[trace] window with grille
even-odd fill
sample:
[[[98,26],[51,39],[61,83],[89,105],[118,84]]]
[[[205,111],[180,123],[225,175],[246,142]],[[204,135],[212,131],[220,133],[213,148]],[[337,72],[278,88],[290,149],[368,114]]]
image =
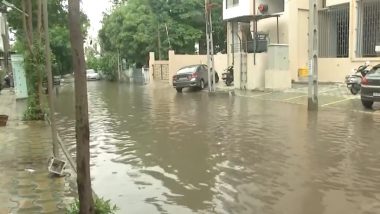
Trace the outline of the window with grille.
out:
[[[343,4],[337,6],[329,7],[319,11],[319,57],[324,58],[341,58],[348,57],[349,49],[349,4]]]
[[[380,54],[375,52],[376,45],[380,46],[380,0],[360,0],[358,7],[358,27],[357,52],[356,50],[357,57],[376,57],[380,56]]]

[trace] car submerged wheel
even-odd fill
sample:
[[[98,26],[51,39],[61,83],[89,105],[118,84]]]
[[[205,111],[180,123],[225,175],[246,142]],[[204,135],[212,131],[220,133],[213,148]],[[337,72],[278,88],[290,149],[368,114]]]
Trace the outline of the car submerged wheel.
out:
[[[200,80],[200,88],[201,90],[205,88],[204,80]]]
[[[353,86],[350,90],[353,95],[355,95],[359,93],[360,89],[361,88],[357,88]]]
[[[176,88],[176,90],[179,94],[180,93],[182,92],[182,88]]]
[[[232,81],[228,79],[226,81],[226,85],[229,86],[231,86]]]
[[[365,108],[370,109],[372,108],[374,102],[372,101],[365,100],[361,100],[362,103]]]

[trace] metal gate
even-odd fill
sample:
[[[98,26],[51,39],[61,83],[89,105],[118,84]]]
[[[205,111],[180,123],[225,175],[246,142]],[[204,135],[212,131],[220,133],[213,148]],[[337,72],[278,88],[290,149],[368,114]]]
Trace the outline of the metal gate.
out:
[[[349,4],[342,4],[342,5],[330,7],[325,9],[319,10],[319,47],[319,57],[324,58],[337,58],[348,57],[349,49]]]
[[[135,68],[134,70],[133,68],[132,78],[134,83],[138,83],[143,84],[145,83],[145,80],[144,76],[143,71],[141,68]]]
[[[154,64],[153,67],[153,79],[156,80],[169,80],[169,65],[167,64]]]
[[[246,52],[242,52],[241,55],[241,79],[240,88],[245,90],[246,89],[247,81],[247,54]]]
[[[358,57],[376,57],[380,55],[375,52],[375,46],[380,44],[380,0],[361,0],[358,5],[358,30],[357,28],[358,36]]]

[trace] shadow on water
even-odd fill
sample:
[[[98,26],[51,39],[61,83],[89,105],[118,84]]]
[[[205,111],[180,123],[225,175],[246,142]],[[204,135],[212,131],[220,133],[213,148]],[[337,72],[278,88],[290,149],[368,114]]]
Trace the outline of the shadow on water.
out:
[[[173,88],[108,83],[104,82],[90,82],[88,86],[91,138],[91,157],[93,184],[97,193],[113,200],[123,211],[133,213],[158,213],[163,212],[176,213],[351,213],[380,212],[379,202],[380,192],[380,168],[378,164],[380,147],[375,139],[379,138],[380,118],[373,115],[331,110],[322,110],[317,113],[308,113],[304,106],[294,105],[229,96],[225,94],[209,95],[200,91],[177,93]],[[72,86],[63,88],[56,102],[59,119],[59,130],[64,139],[68,142],[71,152],[75,152],[73,97]]]

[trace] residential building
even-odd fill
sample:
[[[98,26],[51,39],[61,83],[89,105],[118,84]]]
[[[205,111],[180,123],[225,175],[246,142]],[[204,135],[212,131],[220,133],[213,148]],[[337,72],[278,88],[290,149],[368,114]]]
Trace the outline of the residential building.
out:
[[[299,76],[299,69],[308,68],[308,32],[309,0],[223,0],[223,18],[227,23],[228,63],[235,65],[235,88],[258,89],[268,88],[268,80],[285,81],[287,84],[277,84],[282,88],[290,86],[290,81],[300,81],[304,79]],[[380,53],[375,51],[376,46],[380,46],[380,0],[318,0],[319,40],[319,59],[318,66],[320,82],[342,82],[347,74],[351,73],[353,69],[367,61],[373,64],[380,64]],[[268,51],[259,53],[253,53],[252,43],[256,43],[252,39],[255,35],[266,36],[269,42]],[[268,72],[278,60],[283,60],[280,70],[287,70],[282,73]]]

